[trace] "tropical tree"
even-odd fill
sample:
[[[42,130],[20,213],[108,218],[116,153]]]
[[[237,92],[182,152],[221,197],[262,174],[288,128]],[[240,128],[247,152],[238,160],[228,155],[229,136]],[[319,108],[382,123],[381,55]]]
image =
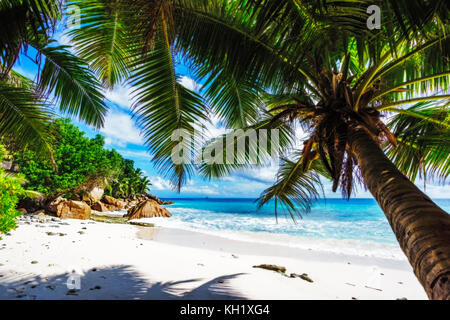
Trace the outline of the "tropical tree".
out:
[[[74,45],[81,57],[87,60],[106,85],[112,86],[126,80],[134,89],[134,111],[158,166],[174,180],[179,189],[194,166],[187,164],[174,164],[169,159],[175,143],[170,138],[174,129],[193,130],[192,121],[205,118],[206,108],[199,96],[177,83],[175,64],[178,53],[188,58],[198,78],[204,81],[203,95],[214,112],[231,128],[281,129],[280,142],[284,150],[298,142],[292,130],[299,125],[308,134],[302,149],[283,156],[276,184],[262,193],[260,200],[261,206],[273,198],[294,214],[301,208],[308,210],[312,200],[318,196],[319,175],[331,178],[334,192],[340,187],[345,197],[349,198],[358,181],[366,185],[384,212],[402,248],[429,297],[435,299],[450,299],[450,216],[414,185],[413,181],[420,175],[445,181],[449,173],[449,133],[448,84],[450,73],[450,49],[448,20],[449,4],[444,1],[401,1],[379,0],[326,1],[268,0],[229,1],[225,0],[91,1],[78,0],[71,3],[80,6],[82,14],[82,27],[71,32]],[[202,163],[199,171],[209,178],[222,176],[252,166],[248,152],[241,157],[248,162],[241,164]],[[369,30],[366,25],[368,7],[374,3],[382,8],[382,30]],[[267,150],[259,150],[258,161],[261,165],[269,156]],[[222,143],[221,155],[226,156],[226,144]],[[226,137],[211,142],[210,147]]]
[[[103,124],[106,108],[100,84],[86,63],[71,53],[68,47],[57,44],[52,38],[58,21],[62,16],[61,1],[53,0],[2,0],[0,4],[0,138],[11,141],[15,147],[31,147],[44,151],[51,151],[50,141],[51,137],[48,127],[48,120],[54,116],[54,110],[49,105],[56,104],[63,113],[75,116],[90,125],[100,128]],[[38,70],[36,79],[30,79],[24,74],[14,71],[14,67],[20,66],[20,59],[31,60],[36,66]]]

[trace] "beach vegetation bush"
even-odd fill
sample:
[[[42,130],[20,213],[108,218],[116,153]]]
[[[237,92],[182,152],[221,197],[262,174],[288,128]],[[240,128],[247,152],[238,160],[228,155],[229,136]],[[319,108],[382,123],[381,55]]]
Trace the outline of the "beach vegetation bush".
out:
[[[10,174],[7,174],[4,169],[0,166],[0,235],[8,233],[11,230],[17,228],[16,218],[22,214],[15,208],[20,198],[26,195],[32,196],[32,193],[26,191],[22,186],[24,180],[23,176]],[[1,164],[7,154],[5,147],[0,144],[0,162]]]

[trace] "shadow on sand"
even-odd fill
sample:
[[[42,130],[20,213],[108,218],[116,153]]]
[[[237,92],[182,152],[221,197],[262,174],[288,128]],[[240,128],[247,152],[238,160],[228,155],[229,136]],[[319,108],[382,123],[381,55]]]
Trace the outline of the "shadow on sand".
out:
[[[245,299],[243,295],[229,286],[228,281],[241,275],[242,273],[226,275],[212,279],[196,287],[195,283],[203,279],[189,279],[181,281],[153,282],[149,279],[144,277],[131,266],[123,265],[117,265],[108,267],[92,268],[79,277],[80,290],[69,290],[67,284],[70,274],[66,273],[47,277],[31,275],[27,277],[14,271],[2,272],[3,277],[0,278],[0,299],[109,299],[122,299],[126,300],[145,299]],[[72,284],[76,284],[78,276],[74,276]]]

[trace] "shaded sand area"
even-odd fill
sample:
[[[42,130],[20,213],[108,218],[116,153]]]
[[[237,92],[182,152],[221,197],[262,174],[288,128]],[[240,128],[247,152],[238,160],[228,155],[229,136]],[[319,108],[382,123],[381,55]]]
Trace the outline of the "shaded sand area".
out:
[[[426,299],[425,293],[418,282],[406,260],[395,260],[347,255],[225,239],[217,236],[176,229],[147,227],[91,221],[49,219],[26,217],[20,226],[0,241],[0,299],[400,299]],[[285,274],[254,267],[261,264],[272,264],[286,267]],[[291,278],[292,272],[299,275],[306,274],[314,282],[309,282],[297,277]]]

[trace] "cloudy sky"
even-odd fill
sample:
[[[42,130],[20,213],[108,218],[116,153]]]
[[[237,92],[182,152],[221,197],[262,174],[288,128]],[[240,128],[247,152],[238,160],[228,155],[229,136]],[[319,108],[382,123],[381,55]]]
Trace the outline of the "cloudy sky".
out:
[[[131,109],[131,88],[124,86],[118,86],[113,91],[105,92],[109,109],[104,128],[99,131],[94,130],[79,122],[75,122],[88,136],[92,137],[99,133],[105,137],[106,148],[115,149],[125,157],[135,161],[136,166],[144,170],[152,182],[151,191],[161,197],[232,197],[255,198],[275,181],[277,166],[273,165],[258,169],[239,172],[219,180],[207,181],[198,176],[192,177],[182,189],[180,194],[173,191],[168,180],[153,167],[151,157],[143,143],[140,131],[132,118]],[[179,81],[187,87],[197,91],[201,90],[201,85],[195,82],[187,67],[180,65],[176,71],[181,77]],[[429,183],[425,191],[431,198],[450,198],[450,187]],[[26,57],[22,57],[18,65],[14,69],[31,78],[35,78],[37,67]],[[209,126],[210,131],[216,134],[222,133],[224,130],[217,119],[213,119],[213,125]],[[332,193],[330,183],[324,183],[325,195],[328,199],[340,197],[340,193]],[[370,193],[361,188],[354,197],[365,198],[371,198]],[[63,43],[67,42],[65,37],[59,36],[58,40]],[[418,181],[417,185],[423,190],[423,181]],[[28,56],[33,56],[31,51]]]

